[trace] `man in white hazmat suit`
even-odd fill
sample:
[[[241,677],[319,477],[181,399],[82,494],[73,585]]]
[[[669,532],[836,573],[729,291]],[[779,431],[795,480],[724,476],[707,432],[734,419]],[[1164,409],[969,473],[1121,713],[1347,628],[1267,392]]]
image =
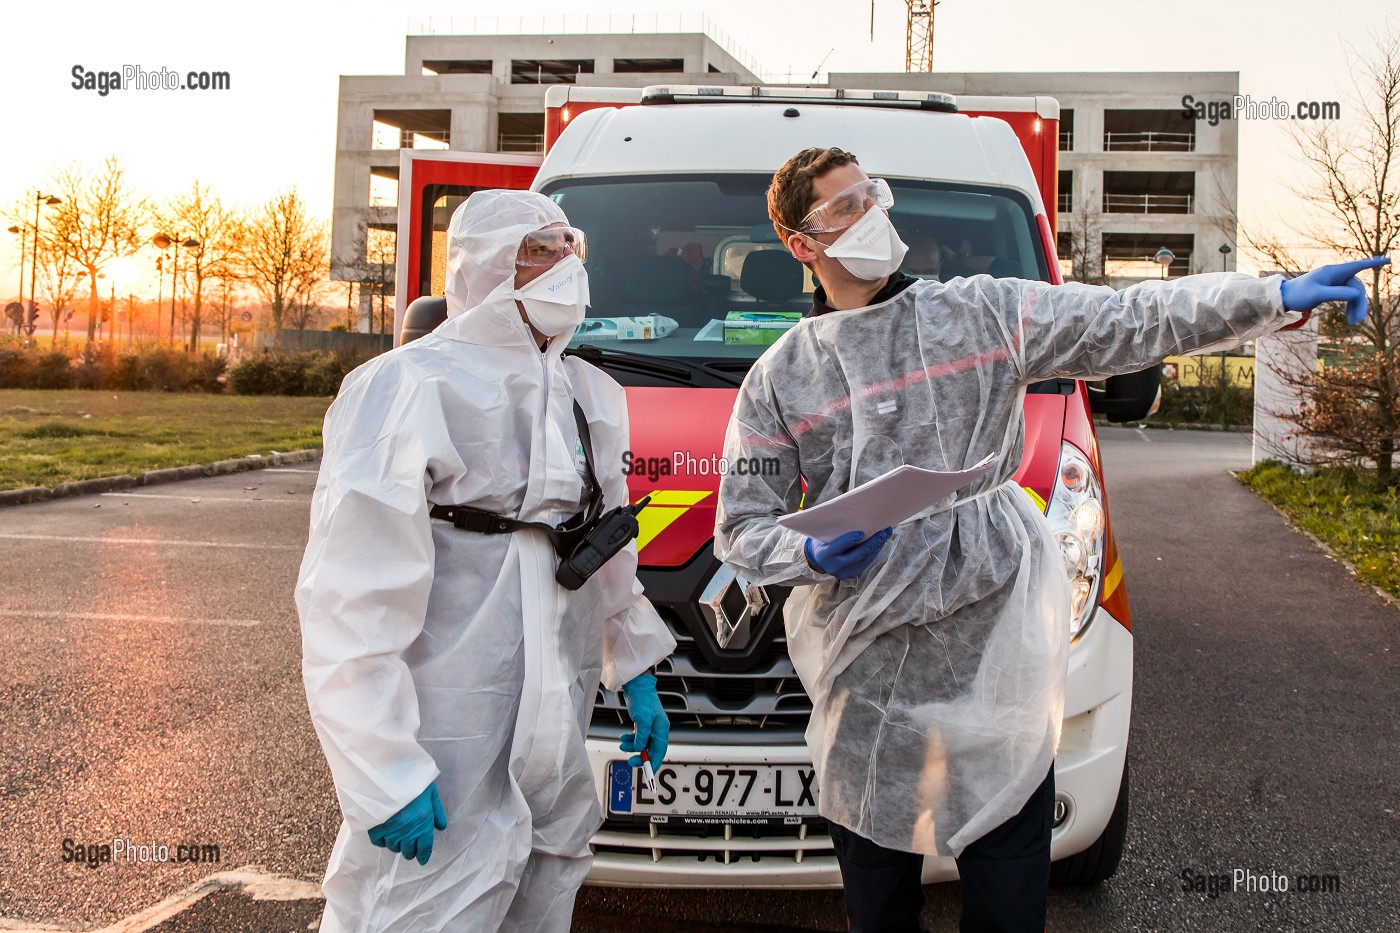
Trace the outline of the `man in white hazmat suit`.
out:
[[[296,592],[304,643],[303,671],[311,717],[328,760],[344,817],[323,882],[327,903],[322,931],[565,931],[590,860],[588,842],[603,820],[583,741],[598,683],[623,692],[638,733],[622,746],[660,764],[669,730],[648,669],[671,653],[676,644],[636,581],[636,546],[630,542],[576,590],[555,582],[559,560],[549,534],[532,529],[487,534],[435,519],[443,507],[469,507],[510,519],[559,527],[581,512],[594,469],[606,509],[628,503],[621,458],[629,439],[622,387],[583,360],[560,357],[588,302],[582,238],[553,201],[532,192],[484,191],[473,194],[454,214],[449,231],[447,320],[428,336],[380,356],[349,374],[325,421],[323,462],[312,503],[311,530]],[[574,418],[575,399],[587,422],[584,433]]]
[[[818,775],[820,813],[828,819],[845,886],[852,933],[924,930],[920,876],[924,853],[956,856],[963,890],[962,930],[1042,930],[1045,923],[1055,756],[1063,712],[1071,600],[1064,566],[1045,517],[1013,480],[1023,451],[1022,397],[1029,382],[1056,376],[1090,379],[1141,370],[1172,354],[1238,344],[1285,325],[1325,299],[1365,303],[1357,273],[1386,259],[1324,267],[1291,282],[1224,272],[1114,289],[975,276],[937,283],[898,273],[905,248],[886,215],[893,194],[843,150],[814,148],[799,153],[778,171],[768,192],[769,214],[782,241],[819,279],[812,314],[782,336],[753,366],[740,390],[726,440],[725,458],[778,457],[780,470],[759,476],[730,472],[720,481],[716,554],[754,583],[794,585],[785,609],[789,653],[814,705],[806,737]],[[780,515],[830,500],[904,463],[945,472],[967,469],[994,452],[1001,459],[993,474],[903,524],[862,541],[859,532],[826,543],[775,524]]]

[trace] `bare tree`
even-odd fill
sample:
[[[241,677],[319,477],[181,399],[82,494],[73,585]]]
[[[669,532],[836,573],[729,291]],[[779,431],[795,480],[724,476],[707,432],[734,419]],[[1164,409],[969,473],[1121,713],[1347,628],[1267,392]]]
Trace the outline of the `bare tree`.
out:
[[[72,303],[82,278],[85,274],[62,241],[52,237],[41,235],[37,256],[38,292],[42,298],[40,304],[46,306],[53,326],[51,345],[56,348],[60,323],[65,311]]]
[[[351,274],[360,287],[362,296],[366,291],[370,297],[369,333],[387,333],[392,313],[388,306],[388,297],[392,295],[395,279],[396,239],[393,231],[370,227],[362,220],[357,226],[349,251],[340,261]],[[378,307],[378,325],[376,329],[375,303]],[[358,314],[352,322],[351,330],[357,322]]]
[[[100,171],[91,175],[76,163],[56,173],[52,184],[53,190],[62,200],[51,216],[51,232],[43,235],[67,253],[87,274],[89,288],[87,338],[90,343],[95,337],[101,306],[97,277],[113,260],[134,254],[139,247],[138,231],[145,208],[144,202],[127,184],[121,163],[114,157],[109,157]]]
[[[227,344],[230,339],[235,311],[234,301],[237,296],[237,279],[231,275],[221,276],[218,281],[217,300],[212,303],[211,319],[220,327],[220,341]]]
[[[1102,224],[1101,213],[1088,192],[1083,192],[1069,215],[1071,221],[1069,233],[1070,246],[1067,257],[1072,265],[1069,280],[1087,284],[1106,284],[1101,248]]]
[[[304,202],[294,186],[256,209],[241,225],[239,240],[239,259],[245,277],[259,292],[267,304],[278,340],[293,304],[306,299],[327,275],[328,231],[325,223],[309,216]],[[297,312],[298,320],[305,322],[305,315]]]
[[[1372,55],[1353,54],[1353,123],[1300,124],[1293,137],[1312,179],[1299,194],[1316,208],[1319,221],[1290,230],[1301,242],[1290,244],[1275,236],[1250,237],[1249,245],[1271,267],[1293,274],[1316,264],[1303,256],[1345,259],[1393,253],[1400,247],[1400,30],[1377,36]],[[1383,489],[1397,483],[1394,460],[1400,436],[1400,299],[1395,272],[1388,267],[1362,276],[1369,283],[1370,317],[1360,328],[1346,328],[1337,310],[1323,318],[1324,332],[1346,336],[1348,358],[1317,373],[1310,368],[1278,375],[1305,394],[1307,401],[1299,411],[1283,415],[1296,425],[1296,434],[1310,438],[1320,462],[1375,463],[1377,485]]]
[[[171,200],[155,220],[157,227],[168,231],[167,235],[193,239],[197,244],[187,248],[181,268],[192,283],[185,293],[193,298],[193,310],[188,319],[190,351],[199,351],[203,317],[203,302],[206,282],[211,279],[224,280],[235,274],[239,242],[238,220],[233,211],[225,207],[219,197],[197,180],[190,190]]]
[[[295,331],[304,331],[321,322],[326,310],[324,299],[329,298],[328,283],[319,281],[307,281],[294,293],[288,303],[287,322]]]

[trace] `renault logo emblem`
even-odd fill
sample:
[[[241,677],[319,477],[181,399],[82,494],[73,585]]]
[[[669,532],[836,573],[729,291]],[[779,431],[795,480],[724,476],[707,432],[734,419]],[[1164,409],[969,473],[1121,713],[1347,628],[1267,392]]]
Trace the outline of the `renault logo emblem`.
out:
[[[770,601],[762,587],[750,583],[729,566],[722,564],[699,597],[700,608],[712,627],[719,648],[738,650],[747,647],[752,631],[752,624],[768,606]]]

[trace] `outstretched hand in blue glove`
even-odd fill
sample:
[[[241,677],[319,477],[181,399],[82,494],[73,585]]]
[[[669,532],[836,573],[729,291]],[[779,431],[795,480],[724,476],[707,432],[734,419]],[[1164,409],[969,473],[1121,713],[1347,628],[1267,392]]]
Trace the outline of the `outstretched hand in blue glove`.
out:
[[[432,853],[434,840],[434,829],[441,831],[447,828],[446,816],[435,783],[431,783],[421,794],[387,821],[369,830],[370,841],[375,845],[387,848],[391,851],[402,854],[405,859],[417,859],[420,865],[426,865]]]
[[[811,538],[806,541],[805,550],[809,564],[818,571],[843,580],[859,576],[875,559],[892,534],[892,528],[887,528],[862,541],[863,533],[859,531],[850,532],[826,544]]]
[[[643,673],[623,685],[621,689],[629,715],[634,725],[634,732],[621,736],[620,747],[623,752],[634,753],[628,762],[633,768],[642,766],[641,752],[645,751],[653,769],[659,769],[666,754],[669,736],[669,719],[660,703],[656,688],[656,679],[651,673]]]
[[[1368,310],[1366,287],[1357,276],[1360,272],[1390,263],[1389,257],[1380,256],[1367,259],[1323,266],[1295,278],[1284,280],[1281,289],[1283,305],[1289,311],[1311,311],[1324,301],[1345,301],[1348,324],[1355,326],[1366,321]]]

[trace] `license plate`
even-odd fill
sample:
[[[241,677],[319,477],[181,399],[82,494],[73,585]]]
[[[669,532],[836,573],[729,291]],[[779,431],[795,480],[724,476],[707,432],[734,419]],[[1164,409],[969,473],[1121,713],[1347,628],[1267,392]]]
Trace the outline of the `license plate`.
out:
[[[641,768],[633,768],[624,761],[610,762],[609,813],[624,815],[646,815],[654,817],[706,818],[724,822],[742,819],[800,821],[803,816],[817,816],[817,791],[814,769],[808,766],[784,765],[702,765],[666,762],[656,773],[656,791],[648,790]]]

